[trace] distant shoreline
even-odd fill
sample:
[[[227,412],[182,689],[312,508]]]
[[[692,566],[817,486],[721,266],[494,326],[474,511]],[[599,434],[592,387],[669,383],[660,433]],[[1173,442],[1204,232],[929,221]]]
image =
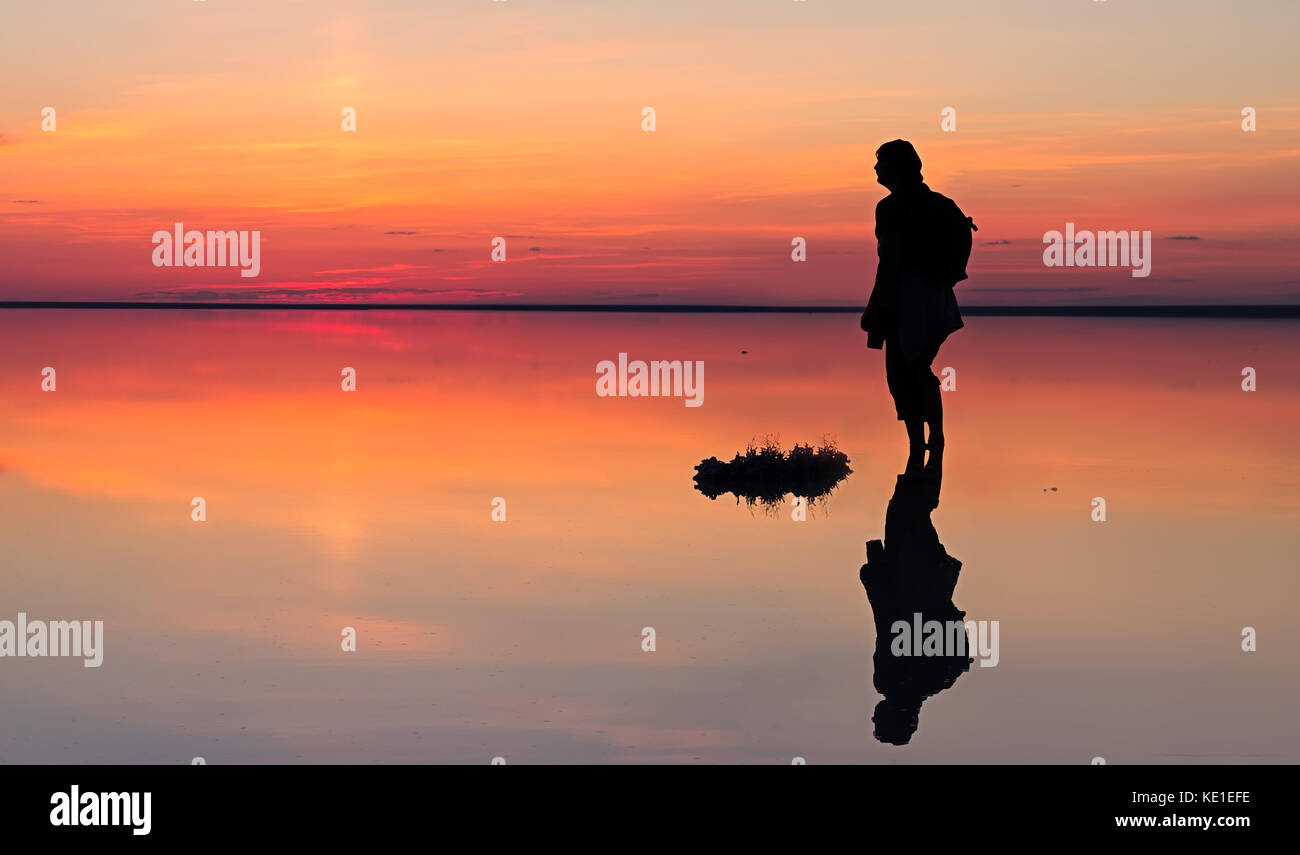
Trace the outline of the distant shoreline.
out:
[[[804,306],[691,304],[474,304],[246,302],[132,301],[56,301],[0,300],[0,309],[218,310],[381,311],[555,312],[652,313],[688,314],[837,314],[860,313],[863,306]],[[961,312],[966,316],[997,316],[1154,318],[1300,319],[1300,305],[1192,305],[1127,306],[963,306]]]

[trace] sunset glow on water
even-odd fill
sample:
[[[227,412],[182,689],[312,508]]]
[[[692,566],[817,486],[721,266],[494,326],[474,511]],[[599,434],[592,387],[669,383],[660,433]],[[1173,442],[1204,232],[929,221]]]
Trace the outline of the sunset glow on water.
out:
[[[1300,460],[1290,436],[1300,417],[1300,381],[1291,374],[1295,322],[970,318],[935,363],[954,370],[956,389],[943,393],[949,439],[934,525],[945,549],[964,564],[953,600],[972,619],[1000,621],[1000,658],[925,701],[916,738],[900,749],[872,738],[874,624],[858,574],[866,541],[883,537],[885,509],[907,453],[879,366],[851,316],[18,310],[0,315],[0,539],[5,544],[0,599],[10,614],[105,620],[105,662],[93,670],[73,660],[6,659],[7,721],[0,747],[5,762],[360,762],[778,762],[1062,762],[1295,762],[1297,635],[1287,609],[1295,597]],[[854,470],[804,521],[694,490],[694,466],[772,436],[788,445],[833,440]],[[631,358],[705,361],[704,403],[596,395],[597,363],[623,352]],[[1267,639],[1254,654],[1239,649],[1243,625]],[[357,630],[356,654],[339,651],[343,626]],[[57,367],[57,392],[41,391],[43,367]],[[1257,370],[1258,392],[1241,391],[1243,366]],[[356,392],[340,390],[342,368],[356,369]],[[206,499],[206,522],[191,520],[192,498]],[[1093,498],[1106,498],[1107,521],[1091,520]],[[642,650],[643,628],[656,629],[657,650]],[[505,499],[506,520],[492,521],[494,498]]]

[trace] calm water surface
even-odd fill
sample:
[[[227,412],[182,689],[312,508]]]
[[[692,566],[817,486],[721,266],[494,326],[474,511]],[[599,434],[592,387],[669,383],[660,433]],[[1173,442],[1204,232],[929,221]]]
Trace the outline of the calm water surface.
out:
[[[946,344],[935,366],[955,369],[956,389],[945,393],[948,447],[934,527],[947,552],[964,563],[954,599],[969,619],[1000,622],[998,665],[972,668],[923,704],[917,733],[902,747],[873,738],[875,625],[859,576],[866,541],[878,538],[907,447],[885,388],[880,353],[866,350],[854,316],[45,311],[0,312],[0,618],[104,620],[104,665],[87,670],[78,659],[3,658],[4,712],[0,761],[82,763],[490,762],[791,763],[1073,763],[1300,762],[1296,558],[1300,544],[1300,393],[1295,322],[974,318]],[[804,523],[693,490],[693,466],[771,435],[786,444],[834,439],[854,471]],[[597,398],[595,364],[618,357],[705,361],[704,406],[686,408],[681,398]],[[341,651],[341,628],[356,628],[358,651]],[[343,367],[356,368],[357,392],[340,391]],[[57,369],[57,392],[40,390],[44,366]],[[1258,651],[1241,651],[1243,627],[1258,631]],[[1257,370],[1258,392],[1241,391],[1245,366]],[[208,521],[191,521],[191,499],[202,496]],[[491,520],[493,498],[506,499],[506,522]],[[657,650],[642,651],[642,628],[655,628]],[[1107,521],[1092,521],[1093,498],[1106,499]]]

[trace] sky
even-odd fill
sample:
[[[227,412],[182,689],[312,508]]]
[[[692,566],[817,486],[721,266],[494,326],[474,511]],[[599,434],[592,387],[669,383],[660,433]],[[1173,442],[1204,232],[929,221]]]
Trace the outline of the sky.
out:
[[[49,0],[6,7],[0,41],[0,299],[663,303],[862,305],[875,267],[873,150],[884,141],[904,137],[917,145],[930,186],[954,198],[978,225],[969,280],[958,291],[963,304],[1300,303],[1300,65],[1293,42],[1300,15],[1295,2],[1076,0],[870,4],[822,0],[567,2],[259,0],[122,0],[109,5]],[[1135,279],[1126,268],[1047,268],[1042,236],[1068,223],[1080,229],[1152,231],[1152,275]],[[188,229],[260,231],[260,276],[246,279],[236,267],[155,267],[151,235],[179,222]],[[791,260],[795,237],[806,240],[807,261]],[[355,109],[356,131],[343,131],[343,108]],[[941,111],[955,109],[955,130],[941,130]],[[45,107],[55,110],[55,130],[41,130]],[[1256,131],[1241,128],[1246,107],[1255,110]],[[490,257],[497,236],[505,240],[505,261]],[[642,130],[645,107],[655,109],[655,130]]]

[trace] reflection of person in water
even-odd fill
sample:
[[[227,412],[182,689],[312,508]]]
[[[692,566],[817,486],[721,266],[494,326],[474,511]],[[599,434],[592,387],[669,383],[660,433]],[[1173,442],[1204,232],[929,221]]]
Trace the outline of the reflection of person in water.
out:
[[[897,418],[905,423],[910,445],[909,467],[918,467],[928,447],[931,463],[937,464],[944,447],[940,383],[930,367],[946,337],[964,326],[952,287],[967,277],[965,268],[970,254],[973,224],[950,199],[933,191],[922,181],[921,160],[910,142],[894,139],[877,150],[876,179],[891,192],[876,205],[876,233],[879,258],[874,286],[861,320],[870,348],[884,348],[888,386],[895,402]],[[931,429],[927,445],[925,424]]]
[[[920,709],[925,699],[953,685],[956,679],[970,667],[969,642],[964,625],[957,631],[954,623],[964,620],[965,612],[955,608],[952,598],[962,562],[946,554],[930,516],[939,501],[940,479],[938,471],[900,474],[887,510],[884,542],[874,540],[867,543],[868,562],[861,569],[860,574],[873,614],[877,637],[874,658],[874,687],[884,696],[875,709],[873,720],[878,741],[899,745],[906,744],[917,729]],[[939,621],[953,628],[958,644],[945,646],[937,655],[924,655],[896,631],[895,622],[905,622],[908,635],[917,621]]]

